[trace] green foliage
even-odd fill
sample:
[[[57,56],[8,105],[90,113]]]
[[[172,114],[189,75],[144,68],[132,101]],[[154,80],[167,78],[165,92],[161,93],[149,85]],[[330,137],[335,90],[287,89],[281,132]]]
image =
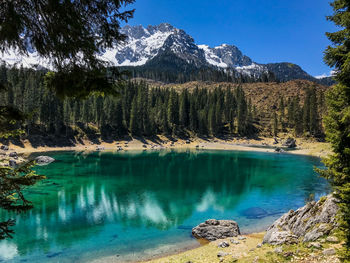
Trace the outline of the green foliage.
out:
[[[282,129],[286,126],[294,130],[295,135],[299,136],[303,135],[317,137],[323,137],[324,133],[321,121],[322,119],[322,115],[325,110],[325,105],[319,105],[318,102],[323,99],[323,92],[319,92],[318,95],[315,87],[305,89],[305,97],[304,102],[302,107],[299,95],[287,101],[287,116],[284,115],[284,109],[285,107],[283,99],[281,97],[280,106],[280,122]]]
[[[114,68],[108,69],[108,63],[98,58],[97,54],[106,49],[111,48],[126,40],[126,36],[120,33],[120,22],[126,22],[133,17],[134,10],[120,10],[135,0],[109,0],[66,1],[16,0],[18,1],[0,1],[0,50],[4,52],[12,49],[21,54],[26,54],[31,50],[36,50],[39,56],[46,58],[55,69],[55,73],[51,72],[46,75],[45,85],[55,91],[59,97],[71,96],[76,97],[85,97],[94,92],[115,93],[116,82],[121,81],[123,73]],[[4,88],[0,84],[0,89]]]
[[[47,72],[44,78],[44,83],[45,87],[55,92],[58,97],[62,99],[65,97],[86,98],[89,94],[107,94],[117,96],[118,94],[118,87],[124,84],[124,77],[128,73],[118,71],[118,68],[103,68],[105,67],[90,69],[72,66],[67,67],[57,72]]]
[[[332,87],[327,95],[326,100],[328,107],[328,114],[325,120],[326,134],[328,139],[332,146],[334,154],[324,160],[324,162],[328,169],[320,173],[331,182],[334,188],[336,195],[340,201],[339,206],[342,214],[340,226],[346,239],[344,249],[341,254],[342,259],[347,262],[350,262],[350,44],[350,2],[347,0],[334,0],[331,4],[335,13],[327,18],[342,29],[333,33],[326,33],[327,37],[333,42],[333,46],[329,46],[325,52],[325,60],[328,65],[335,68],[336,74],[335,79],[340,83]]]
[[[50,59],[58,70],[72,64],[77,65],[81,65],[88,68],[98,68],[98,64],[104,64],[96,58],[96,54],[102,49],[111,48],[115,45],[124,40],[127,36],[120,34],[120,22],[126,22],[133,16],[134,10],[120,11],[122,7],[134,2],[133,0],[110,0],[66,1],[16,0],[18,1],[2,1],[0,4],[0,45],[2,52],[11,49],[17,49],[21,54],[26,54],[30,48],[35,49],[41,57]]]
[[[321,174],[330,181],[333,186],[337,196],[341,202],[339,203],[342,213],[341,228],[346,238],[346,249],[343,254],[344,258],[350,259],[350,189],[350,102],[350,88],[341,84],[338,84],[329,91],[326,98],[328,106],[328,114],[325,119],[325,123],[327,140],[331,143],[334,154],[323,160],[328,169],[324,171],[320,171]]]
[[[156,134],[177,135],[181,136],[187,134],[209,135],[234,134],[249,135],[255,132],[252,122],[252,104],[247,102],[241,87],[234,89],[226,89],[218,88],[211,90],[195,88],[190,92],[186,90],[177,91],[173,89],[151,88],[144,83],[126,82],[118,87],[118,97],[105,94],[97,93],[82,100],[73,98],[58,99],[55,93],[46,89],[41,78],[45,72],[38,72],[30,70],[23,70],[3,69],[7,76],[8,91],[0,93],[0,100],[4,102],[4,106],[11,104],[15,108],[24,109],[31,113],[31,118],[24,120],[23,125],[19,127],[26,131],[27,135],[34,134],[51,134],[57,136],[64,136],[73,139],[74,133],[71,127],[78,126],[87,129],[89,123],[98,128],[104,138],[118,137],[130,134],[134,136],[151,136]]]
[[[30,186],[45,178],[44,176],[38,175],[32,170],[33,165],[34,167],[34,162],[29,162],[19,166],[15,168],[2,166],[0,163],[0,208],[8,210],[22,211],[27,210],[32,208],[31,202],[26,199],[23,194],[22,191],[24,187]],[[0,240],[5,238],[12,237],[13,231],[14,230],[8,229],[13,226],[15,221],[10,219],[5,222],[0,222]]]

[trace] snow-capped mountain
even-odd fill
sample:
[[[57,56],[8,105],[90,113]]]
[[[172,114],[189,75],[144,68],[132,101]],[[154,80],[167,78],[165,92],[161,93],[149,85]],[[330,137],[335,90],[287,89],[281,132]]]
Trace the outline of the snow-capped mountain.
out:
[[[166,61],[166,65],[178,63],[182,64],[179,68],[178,72],[185,68],[197,69],[206,68],[217,69],[235,75],[245,75],[251,77],[258,78],[265,74],[271,72],[280,80],[285,81],[300,78],[317,81],[316,79],[305,72],[299,66],[289,63],[283,63],[261,64],[255,62],[250,58],[242,53],[236,46],[225,44],[211,48],[207,45],[197,45],[194,39],[183,30],[174,27],[167,23],[163,23],[156,26],[125,26],[120,31],[127,36],[126,42],[118,45],[111,49],[101,51],[98,57],[103,60],[109,62],[111,66],[134,67],[143,67],[152,66],[163,67],[160,63]],[[37,68],[52,68],[48,60],[40,58],[35,50],[28,46],[28,55],[24,56],[13,50],[6,53],[0,53],[0,59],[9,65]]]
[[[127,43],[123,46],[118,47],[115,57],[116,65],[121,66],[139,66],[144,65],[149,61],[164,52],[169,52],[186,61],[197,66],[211,66],[224,69],[234,69],[238,72],[243,74],[254,75],[268,72],[266,67],[253,62],[250,58],[246,56],[236,47],[232,45],[225,44],[212,48],[207,45],[197,45],[192,37],[182,30],[178,29],[167,23],[164,23],[157,26],[149,26],[145,28],[141,26],[125,26],[121,32],[128,36]]]

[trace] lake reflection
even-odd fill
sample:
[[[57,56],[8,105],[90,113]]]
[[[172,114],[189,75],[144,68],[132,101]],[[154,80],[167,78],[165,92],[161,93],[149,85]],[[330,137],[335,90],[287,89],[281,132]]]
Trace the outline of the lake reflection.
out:
[[[191,237],[191,228],[208,218],[233,219],[238,222],[243,232],[259,231],[263,230],[284,212],[302,206],[310,194],[321,195],[329,191],[326,182],[313,173],[313,166],[321,165],[318,159],[302,156],[244,152],[202,151],[162,151],[157,152],[95,153],[75,153],[71,152],[51,154],[57,161],[45,167],[37,167],[38,172],[47,175],[48,179],[33,188],[28,189],[27,196],[34,202],[35,208],[27,213],[12,216],[0,210],[0,218],[16,217],[17,221],[15,239],[0,242],[0,259],[16,261],[24,260],[33,261],[73,262],[84,261],[88,258],[119,254],[118,255],[132,258],[143,253],[160,245],[179,243],[196,243]]]

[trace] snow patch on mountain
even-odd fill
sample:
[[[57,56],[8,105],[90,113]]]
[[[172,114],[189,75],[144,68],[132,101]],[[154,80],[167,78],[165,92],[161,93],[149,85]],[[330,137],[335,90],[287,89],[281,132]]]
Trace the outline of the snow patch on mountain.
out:
[[[258,77],[262,75],[263,74],[267,74],[268,72],[268,70],[266,66],[265,65],[261,65],[254,63],[250,64],[252,65],[238,67],[234,68],[241,74],[246,75],[253,77]]]
[[[7,65],[9,66],[31,68],[51,68],[50,63],[47,59],[40,57],[36,51],[32,52],[28,52],[28,54],[20,54],[19,50],[12,49],[5,52],[0,52],[0,61],[2,61]]]
[[[222,68],[227,68],[229,67],[228,64],[224,63],[221,58],[216,55],[208,45],[198,45],[198,47],[204,51],[206,60],[209,64]]]
[[[207,45],[197,45],[192,37],[182,30],[178,29],[167,23],[163,23],[156,26],[150,26],[146,27],[140,26],[126,26],[121,29],[121,33],[125,34],[127,37],[126,41],[112,48],[100,51],[97,57],[102,60],[108,62],[110,66],[142,66],[157,56],[170,53],[192,65],[199,67],[214,67],[219,68],[239,74],[242,74],[257,77],[268,72],[267,66],[255,63],[250,58],[246,56],[234,45],[224,44],[215,47],[211,47]],[[44,67],[50,69],[54,69],[49,60],[41,58],[28,44],[28,55],[21,55],[15,50],[0,54],[0,60],[4,60],[9,66],[20,66],[33,68]]]
[[[176,33],[176,29],[171,26],[167,24],[161,24],[158,28],[151,26],[144,28],[141,26],[133,27],[127,26],[123,28],[121,32],[128,36],[126,45],[118,46],[114,52],[115,62],[114,64],[117,66],[137,66],[144,65],[148,61],[156,56],[161,48],[162,48],[167,38],[171,35]]]

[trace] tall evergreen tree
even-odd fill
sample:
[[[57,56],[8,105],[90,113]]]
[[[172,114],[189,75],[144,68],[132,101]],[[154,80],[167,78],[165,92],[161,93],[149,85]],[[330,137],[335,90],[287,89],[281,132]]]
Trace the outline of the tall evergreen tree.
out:
[[[327,95],[328,114],[325,120],[325,126],[327,138],[331,144],[334,154],[324,160],[324,162],[328,169],[322,173],[332,184],[335,190],[336,195],[340,202],[339,204],[342,215],[340,225],[346,239],[341,256],[344,261],[350,262],[350,58],[350,2],[347,0],[334,0],[331,4],[335,13],[327,18],[342,29],[333,33],[327,33],[327,37],[333,42],[333,46],[329,46],[325,53],[325,60],[328,65],[335,68],[336,73],[335,77],[339,84],[333,86]]]

